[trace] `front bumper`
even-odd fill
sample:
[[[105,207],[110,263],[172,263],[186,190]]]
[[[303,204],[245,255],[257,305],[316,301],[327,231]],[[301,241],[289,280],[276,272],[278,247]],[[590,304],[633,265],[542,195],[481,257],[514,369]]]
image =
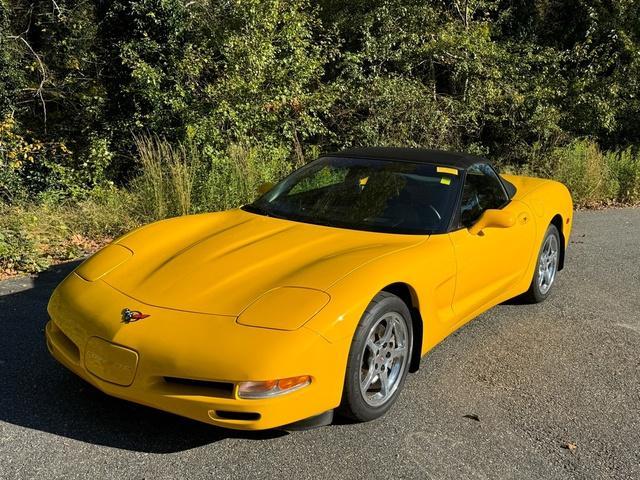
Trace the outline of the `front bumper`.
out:
[[[72,273],[54,292],[48,307],[50,321],[46,327],[47,348],[55,358],[73,372],[107,394],[218,426],[249,430],[275,428],[320,414],[339,405],[349,345],[329,342],[315,332],[305,328],[288,332],[237,325],[235,318],[170,310],[142,304],[100,281],[88,282]],[[237,382],[251,380],[265,380],[297,376],[312,375],[312,384],[298,390],[268,399],[241,399],[237,393]],[[150,313],[149,318],[133,323],[121,323],[120,312],[125,307]]]

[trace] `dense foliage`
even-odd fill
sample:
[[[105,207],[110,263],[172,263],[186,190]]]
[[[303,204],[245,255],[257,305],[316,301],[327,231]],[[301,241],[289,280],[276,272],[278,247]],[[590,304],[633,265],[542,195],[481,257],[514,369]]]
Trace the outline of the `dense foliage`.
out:
[[[259,181],[271,180],[324,151],[359,145],[393,145],[434,147],[482,153],[505,167],[560,178],[569,183],[580,203],[640,200],[640,1],[631,0],[168,0],[0,0],[0,202],[17,206],[34,199],[56,205],[67,200],[81,201],[114,188],[127,188],[142,196],[140,213],[146,218],[228,207],[248,199]]]
[[[232,143],[273,148],[300,162],[310,153],[352,145],[392,144],[417,145],[478,151],[504,162],[523,163],[577,137],[588,136],[608,150],[640,144],[640,2],[633,0],[433,0],[326,0],[316,3],[305,0],[101,0],[0,0],[0,112],[6,128],[29,144],[41,145],[38,156],[29,154],[18,170],[31,191],[129,179],[135,168],[133,135],[148,132],[176,141],[197,143],[211,159],[224,154]],[[5,168],[12,145],[3,137]]]

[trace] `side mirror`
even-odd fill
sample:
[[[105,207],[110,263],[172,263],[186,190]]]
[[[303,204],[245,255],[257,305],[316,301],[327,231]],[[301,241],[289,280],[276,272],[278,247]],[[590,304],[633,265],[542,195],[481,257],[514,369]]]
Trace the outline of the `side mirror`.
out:
[[[477,235],[481,233],[484,228],[508,228],[513,226],[516,222],[514,215],[508,211],[495,209],[487,209],[481,216],[474,225],[469,228],[469,233],[473,235]]]
[[[258,195],[261,196],[263,195],[273,188],[275,184],[270,182],[266,182],[258,186],[257,191]]]

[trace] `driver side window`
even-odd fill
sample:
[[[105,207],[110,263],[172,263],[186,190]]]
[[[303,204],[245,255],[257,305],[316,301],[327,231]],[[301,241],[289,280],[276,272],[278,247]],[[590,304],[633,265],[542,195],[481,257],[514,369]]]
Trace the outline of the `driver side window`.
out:
[[[462,194],[460,214],[460,225],[464,227],[469,227],[475,223],[486,209],[500,209],[507,203],[509,199],[500,180],[494,170],[488,164],[476,164],[468,168]]]

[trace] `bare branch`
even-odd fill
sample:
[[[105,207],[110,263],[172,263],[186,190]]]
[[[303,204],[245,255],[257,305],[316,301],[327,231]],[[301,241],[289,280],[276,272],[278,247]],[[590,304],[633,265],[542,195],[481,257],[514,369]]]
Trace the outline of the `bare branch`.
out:
[[[465,25],[466,25],[466,22],[465,17],[461,10],[459,0],[454,0],[453,3],[455,7],[458,14]]]
[[[46,70],[42,61],[40,57],[31,46],[25,38],[21,34],[16,36],[8,36],[7,38],[15,40],[20,40],[28,49],[36,59],[38,63],[41,74],[41,80],[39,85],[34,96],[38,96],[40,99],[42,105],[45,129],[45,134],[46,132],[47,114],[46,105],[43,93],[44,89],[44,86],[47,81],[47,77]]]
[[[59,6],[55,0],[51,0],[53,5],[53,9],[55,13],[56,9],[58,13],[58,16],[61,16],[62,14],[61,10]]]

